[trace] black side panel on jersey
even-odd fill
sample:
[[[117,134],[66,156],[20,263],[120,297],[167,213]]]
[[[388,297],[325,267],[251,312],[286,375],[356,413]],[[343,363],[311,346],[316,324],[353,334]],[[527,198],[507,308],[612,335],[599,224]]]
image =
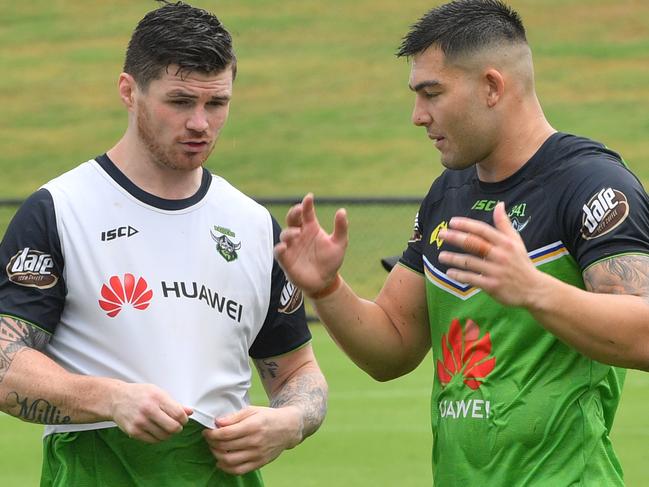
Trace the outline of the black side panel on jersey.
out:
[[[36,325],[49,333],[53,333],[58,323],[62,312],[66,294],[66,286],[63,275],[64,262],[57,230],[54,205],[51,195],[47,190],[41,189],[30,196],[19,209],[9,225],[0,246],[0,314],[11,315]]]
[[[264,323],[249,351],[249,355],[255,359],[267,358],[284,354],[296,349],[308,342],[311,338],[311,334],[307,325],[302,293],[301,290],[288,281],[283,271],[275,259],[272,270],[271,294],[268,312]],[[274,244],[279,243],[280,226],[273,217]]]

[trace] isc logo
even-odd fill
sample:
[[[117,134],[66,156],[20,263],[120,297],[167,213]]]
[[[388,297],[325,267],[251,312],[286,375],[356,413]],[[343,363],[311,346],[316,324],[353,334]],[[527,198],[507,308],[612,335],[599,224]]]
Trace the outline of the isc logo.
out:
[[[122,237],[130,237],[138,233],[138,230],[130,226],[124,226],[102,232],[101,235],[101,241],[110,241]]]

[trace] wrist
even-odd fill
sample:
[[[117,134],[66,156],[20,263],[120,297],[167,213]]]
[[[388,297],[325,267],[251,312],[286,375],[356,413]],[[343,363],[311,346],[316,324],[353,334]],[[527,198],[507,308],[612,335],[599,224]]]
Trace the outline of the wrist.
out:
[[[342,278],[337,271],[334,278],[329,284],[317,291],[312,293],[305,293],[310,299],[315,300],[321,299],[326,297],[334,293],[341,286],[343,282]]]

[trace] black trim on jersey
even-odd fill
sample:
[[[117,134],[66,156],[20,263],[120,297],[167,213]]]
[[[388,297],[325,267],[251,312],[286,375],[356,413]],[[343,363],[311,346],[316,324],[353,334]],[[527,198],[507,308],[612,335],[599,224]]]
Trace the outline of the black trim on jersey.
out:
[[[18,210],[9,225],[0,246],[0,314],[12,316],[34,324],[48,333],[53,333],[60,319],[67,291],[64,275],[64,262],[57,228],[54,204],[51,194],[45,189],[40,189],[29,197]],[[44,289],[16,284],[10,280],[7,267],[12,258],[26,249],[43,254],[49,254],[52,258],[54,265],[50,271],[58,280],[54,286]]]
[[[274,258],[273,263],[271,287],[271,295],[267,315],[263,325],[249,351],[249,355],[255,359],[267,358],[284,354],[297,349],[312,339],[306,320],[306,316],[303,302],[297,310],[290,314],[279,313],[281,293],[287,281],[286,276],[278,263]],[[274,244],[278,244],[281,228],[275,219],[271,217],[273,226]]]
[[[130,194],[137,199],[151,206],[164,210],[181,210],[192,206],[198,203],[208,192],[212,179],[211,175],[207,169],[203,168],[201,184],[197,192],[189,198],[174,200],[161,198],[145,191],[137,186],[125,175],[121,171],[106,154],[94,158],[109,176]]]

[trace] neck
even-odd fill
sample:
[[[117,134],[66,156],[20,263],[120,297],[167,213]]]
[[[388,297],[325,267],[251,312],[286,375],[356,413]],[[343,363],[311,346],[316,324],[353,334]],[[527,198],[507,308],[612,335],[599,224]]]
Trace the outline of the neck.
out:
[[[476,165],[478,178],[485,182],[499,182],[514,174],[536,153],[544,142],[556,131],[546,119],[538,102],[534,96],[534,102],[527,106],[519,106],[515,112],[516,116],[505,122],[497,145],[487,158]]]
[[[106,153],[120,171],[139,188],[158,197],[166,199],[184,199],[192,196],[199,190],[202,180],[203,170],[202,166],[189,170],[173,169],[163,166],[154,160],[148,150],[133,142],[125,135],[114,147]]]

